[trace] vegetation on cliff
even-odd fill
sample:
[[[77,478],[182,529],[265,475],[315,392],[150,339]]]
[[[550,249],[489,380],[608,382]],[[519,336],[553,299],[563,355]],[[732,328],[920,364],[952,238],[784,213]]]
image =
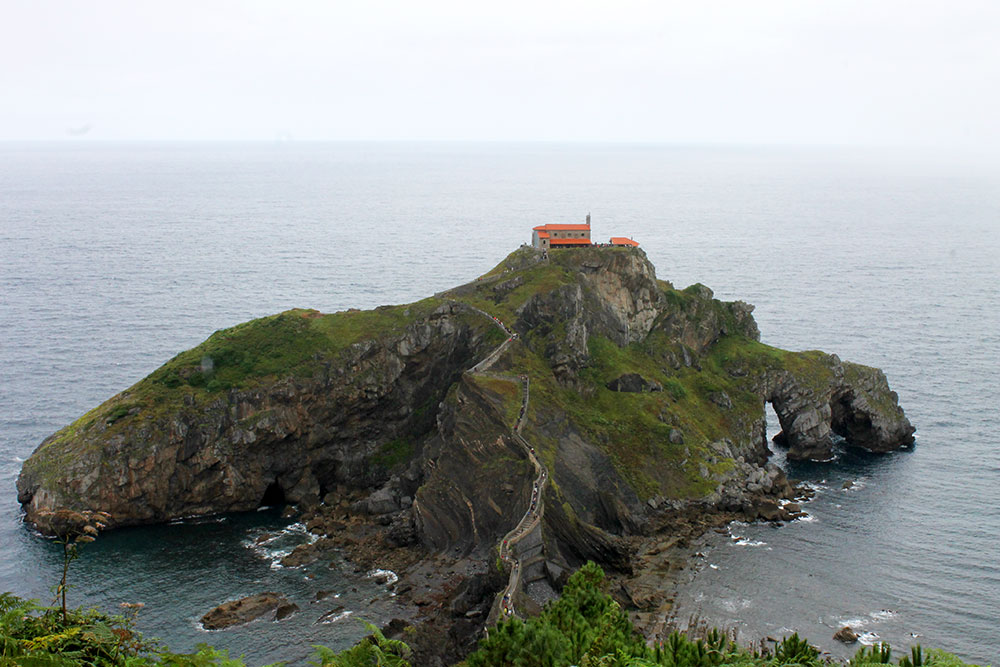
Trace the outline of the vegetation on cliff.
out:
[[[174,357],[141,381],[79,418],[46,441],[46,447],[79,439],[87,432],[97,428],[106,439],[121,430],[127,418],[139,415],[146,419],[179,407],[186,403],[204,403],[231,389],[245,390],[270,382],[293,379],[311,379],[348,347],[362,340],[391,337],[416,320],[427,316],[439,302],[433,298],[402,306],[387,306],[368,311],[354,309],[331,314],[323,314],[316,310],[296,309],[249,321],[214,333],[203,343]]]

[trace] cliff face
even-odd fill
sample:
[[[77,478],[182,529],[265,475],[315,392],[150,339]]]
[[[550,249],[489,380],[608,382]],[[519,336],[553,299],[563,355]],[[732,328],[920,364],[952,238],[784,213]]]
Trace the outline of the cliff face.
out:
[[[642,251],[618,248],[554,250],[548,262],[529,249],[519,250],[484,278],[410,306],[322,315],[313,311],[292,311],[220,332],[47,439],[25,463],[17,487],[28,521],[46,531],[48,512],[60,508],[103,510],[119,525],[164,521],[181,516],[250,509],[279,500],[309,505],[335,501],[345,486],[367,494],[354,508],[381,519],[395,543],[421,543],[427,550],[486,554],[518,520],[531,501],[534,470],[510,431],[525,404],[519,377],[531,380],[522,433],[551,475],[537,547],[549,573],[589,558],[627,570],[630,555],[625,537],[648,530],[650,517],[694,502],[739,507],[785,483],[779,472],[766,465],[764,402],[775,405],[790,458],[830,458],[834,435],[877,453],[912,444],[912,430],[881,372],[816,352],[792,353],[762,345],[748,304],[719,302],[703,285],[679,290],[658,279]],[[466,372],[507,338],[484,313],[498,317],[517,333],[488,372]]]
[[[116,525],[159,522],[185,516],[254,509],[266,502],[317,503],[337,485],[379,486],[398,457],[408,458],[423,435],[432,430],[437,403],[466,367],[492,347],[496,337],[489,326],[451,303],[413,307],[404,326],[375,322],[389,331],[311,352],[306,367],[298,372],[247,378],[236,387],[205,392],[203,380],[176,384],[163,392],[157,381],[174,362],[45,440],[25,464],[16,486],[29,520],[45,531],[45,511],[65,507],[106,507]],[[289,311],[276,318],[293,327],[273,327],[270,318],[241,326],[277,330],[274,335],[287,335],[290,328],[306,336],[323,317],[312,311]],[[225,366],[211,360],[213,351],[196,349],[186,355],[198,365],[169,370],[189,379],[213,366],[211,375],[225,378]],[[238,346],[244,339],[238,331],[230,336]],[[219,360],[230,350],[213,350]]]

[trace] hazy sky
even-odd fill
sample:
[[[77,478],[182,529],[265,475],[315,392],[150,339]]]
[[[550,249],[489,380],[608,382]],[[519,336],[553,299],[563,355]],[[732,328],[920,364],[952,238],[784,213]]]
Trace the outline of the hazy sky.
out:
[[[381,1],[263,2],[94,0],[69,2],[0,0],[0,139],[252,139],[636,140],[641,141],[923,145],[996,150],[1000,145],[1000,1],[816,0],[492,2]]]

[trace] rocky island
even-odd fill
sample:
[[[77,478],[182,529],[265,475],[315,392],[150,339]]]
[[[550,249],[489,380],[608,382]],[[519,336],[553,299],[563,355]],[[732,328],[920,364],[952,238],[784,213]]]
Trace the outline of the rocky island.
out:
[[[462,657],[484,626],[502,614],[528,614],[555,595],[571,570],[591,559],[615,575],[615,593],[649,635],[659,631],[667,601],[658,582],[671,549],[709,525],[735,518],[782,520],[794,515],[794,489],[769,459],[764,405],[772,404],[783,430],[774,440],[794,459],[829,460],[836,440],[877,453],[913,445],[913,430],[881,371],[817,351],[788,352],[761,343],[750,304],[715,300],[710,289],[697,284],[681,290],[659,279],[643,251],[633,247],[586,247],[543,252],[524,246],[477,280],[409,305],[328,314],[296,309],[222,330],[46,439],[25,463],[16,486],[28,522],[49,533],[57,510],[107,512],[114,527],[288,503],[303,509],[310,531],[324,535],[287,564],[292,567],[326,548],[342,548],[351,559],[368,565],[389,564],[401,574],[396,591],[413,613],[394,627],[418,627],[408,638],[425,665]]]

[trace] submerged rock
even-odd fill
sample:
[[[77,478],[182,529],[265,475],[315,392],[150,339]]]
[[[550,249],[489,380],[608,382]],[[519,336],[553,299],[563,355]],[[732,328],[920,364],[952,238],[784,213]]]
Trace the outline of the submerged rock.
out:
[[[299,607],[296,603],[285,603],[278,606],[275,612],[275,620],[278,621],[282,620],[290,616],[301,609]]]

